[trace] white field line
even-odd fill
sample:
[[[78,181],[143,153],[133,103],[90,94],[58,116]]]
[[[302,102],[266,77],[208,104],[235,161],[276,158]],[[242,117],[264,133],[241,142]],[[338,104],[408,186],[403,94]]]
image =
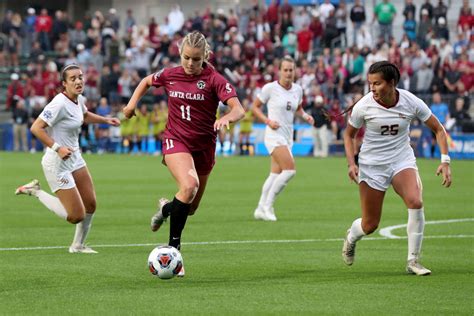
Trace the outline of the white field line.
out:
[[[328,239],[313,239],[291,240],[245,240],[215,241],[191,242],[183,242],[182,245],[194,245],[198,246],[203,245],[212,245],[235,244],[266,244],[289,243],[307,243],[330,242],[342,242],[344,238],[330,238]],[[67,249],[69,246],[39,246],[37,247],[22,247],[0,248],[0,251],[19,251],[42,250],[63,249]],[[137,247],[146,247],[157,246],[157,243],[138,243],[134,244],[114,244],[94,245],[90,245],[95,248],[114,248]],[[460,238],[474,238],[474,235],[439,235],[437,236],[424,236],[425,239],[437,239]],[[392,238],[384,237],[367,237],[363,240],[387,240]],[[397,239],[406,239],[406,237],[397,237]]]
[[[401,224],[399,225],[395,225],[386,227],[382,229],[380,229],[379,234],[384,237],[391,239],[395,239],[406,238],[406,236],[404,237],[398,236],[393,234],[392,231],[396,229],[402,228],[406,228],[408,224]],[[434,224],[443,224],[461,222],[465,222],[474,221],[474,218],[466,218],[462,219],[451,219],[447,220],[427,221],[426,220],[425,225]],[[423,237],[426,238],[430,238],[428,237]]]

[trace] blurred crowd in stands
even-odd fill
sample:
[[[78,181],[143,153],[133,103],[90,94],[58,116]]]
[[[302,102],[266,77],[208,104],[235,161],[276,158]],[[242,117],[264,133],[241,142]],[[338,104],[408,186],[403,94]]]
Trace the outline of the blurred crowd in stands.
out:
[[[402,76],[400,87],[414,92],[427,103],[445,126],[452,132],[474,132],[469,111],[474,88],[474,18],[469,0],[463,0],[460,12],[452,12],[443,1],[405,1],[404,11],[398,12],[390,0],[383,0],[368,13],[362,0],[355,0],[348,5],[342,0],[336,6],[325,0],[320,5],[304,6],[293,6],[284,1],[273,1],[266,7],[260,0],[247,7],[237,5],[226,12],[222,8],[213,11],[209,8],[194,12],[182,12],[177,4],[163,21],[157,21],[152,17],[147,24],[141,24],[135,19],[133,9],[128,9],[125,20],[120,20],[115,9],[85,15],[82,20],[72,21],[64,11],[49,12],[47,7],[38,11],[31,7],[25,12],[6,12],[0,29],[0,72],[11,73],[6,102],[7,110],[12,111],[16,150],[36,149],[34,142],[28,149],[25,143],[26,129],[39,114],[41,110],[61,89],[59,71],[64,64],[77,63],[82,67],[87,81],[84,93],[89,111],[120,117],[120,110],[127,102],[140,79],[160,68],[178,65],[180,60],[177,43],[191,30],[202,31],[207,37],[213,52],[211,62],[237,89],[239,98],[248,111],[260,87],[277,78],[279,60],[285,55],[292,55],[297,61],[297,81],[305,91],[304,108],[315,115],[317,127],[327,124],[330,142],[339,142],[345,125],[344,117],[329,122],[314,109],[323,106],[333,114],[338,114],[352,102],[354,94],[367,93],[366,72],[371,64],[382,59],[398,64]],[[120,128],[99,125],[84,126],[81,141],[84,150],[100,151],[118,151],[109,144],[119,144],[122,151],[151,151],[144,139],[159,139],[167,118],[166,97],[162,89],[155,89],[143,99],[139,114],[132,121],[124,121]],[[393,25],[395,15],[404,15],[403,25]],[[394,38],[395,28],[403,28],[402,38]],[[249,137],[247,125],[242,137]],[[448,29],[449,20],[456,26]],[[247,122],[252,122],[252,116],[248,115]],[[154,152],[160,152],[158,144]]]

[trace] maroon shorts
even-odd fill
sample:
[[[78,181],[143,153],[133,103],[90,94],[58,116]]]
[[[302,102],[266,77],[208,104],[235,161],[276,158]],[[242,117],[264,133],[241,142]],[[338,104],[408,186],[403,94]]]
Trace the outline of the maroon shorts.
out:
[[[163,162],[165,164],[164,158],[166,155],[185,152],[191,154],[193,159],[197,174],[202,176],[210,174],[215,164],[215,144],[207,148],[200,151],[192,151],[183,143],[177,140],[165,138],[162,142],[162,146]]]

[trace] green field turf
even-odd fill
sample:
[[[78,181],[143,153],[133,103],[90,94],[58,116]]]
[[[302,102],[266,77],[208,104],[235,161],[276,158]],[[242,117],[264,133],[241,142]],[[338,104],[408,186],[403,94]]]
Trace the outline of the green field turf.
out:
[[[41,155],[17,154],[0,152],[0,315],[46,314],[51,315],[210,315],[327,315],[472,315],[474,311],[474,246],[474,161],[452,161],[453,186],[447,190],[440,185],[441,179],[434,175],[438,161],[421,160],[418,164],[424,187],[426,221],[469,219],[461,222],[426,224],[422,262],[434,272],[431,276],[417,277],[404,273],[407,250],[407,239],[384,239],[378,231],[358,244],[356,263],[351,267],[344,266],[341,257],[342,239],[347,228],[360,213],[357,187],[349,182],[344,158],[319,159],[297,158],[297,175],[279,197],[275,206],[278,222],[272,223],[255,221],[252,215],[270,165],[268,157],[241,157],[219,158],[208,184],[207,190],[197,214],[189,219],[183,237],[182,252],[186,269],[186,278],[164,281],[152,276],[147,269],[147,257],[155,244],[167,242],[168,224],[155,234],[149,230],[149,220],[161,196],[172,197],[175,192],[175,184],[159,157],[114,155],[85,155],[96,186],[98,205],[88,243],[100,253],[96,255],[69,254],[66,250],[72,239],[74,227],[47,210],[33,197],[13,195],[15,188],[33,178],[39,178],[44,189],[49,191],[40,166]],[[406,223],[406,208],[391,189],[387,194],[380,228]],[[391,231],[398,236],[407,236],[404,227]]]

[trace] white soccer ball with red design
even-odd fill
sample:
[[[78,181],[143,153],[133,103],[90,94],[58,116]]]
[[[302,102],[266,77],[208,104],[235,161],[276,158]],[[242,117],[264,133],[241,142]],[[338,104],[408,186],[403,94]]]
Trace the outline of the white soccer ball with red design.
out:
[[[161,279],[170,279],[176,276],[180,271],[183,265],[183,260],[180,252],[175,248],[171,246],[158,246],[152,250],[148,258],[148,266],[150,271],[153,275],[157,276]]]

